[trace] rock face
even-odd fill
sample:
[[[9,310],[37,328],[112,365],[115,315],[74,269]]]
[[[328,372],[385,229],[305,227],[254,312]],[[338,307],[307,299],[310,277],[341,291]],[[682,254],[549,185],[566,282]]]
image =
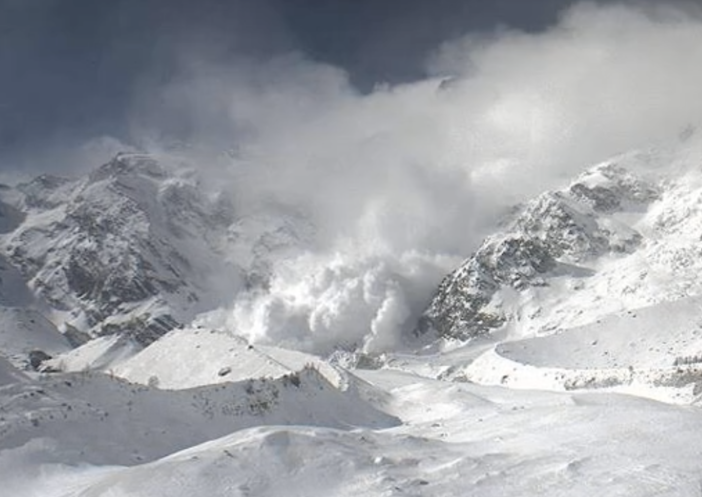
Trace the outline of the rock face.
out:
[[[659,190],[615,164],[607,163],[594,168],[578,178],[566,189],[545,193],[521,208],[503,233],[492,236],[485,240],[479,249],[456,270],[445,278],[418,325],[417,334],[433,332],[440,336],[464,340],[485,334],[501,326],[506,317],[491,304],[496,293],[502,289],[510,288],[519,292],[528,288],[548,285],[548,275],[563,264],[577,265],[607,254],[626,253],[635,250],[642,240],[641,235],[625,223],[619,214],[639,211],[658,198]]]
[[[0,353],[20,364],[34,348],[53,355],[97,337],[116,334],[146,346],[174,328],[190,323],[198,314],[227,306],[237,292],[267,287],[274,260],[296,251],[315,234],[305,217],[283,206],[262,205],[259,211],[236,212],[228,194],[206,189],[197,171],[171,157],[136,154],[122,154],[78,180],[43,175],[15,187],[0,185],[0,322],[10,321],[18,309],[32,309],[28,326],[0,328]],[[6,348],[11,334],[13,344],[22,333],[36,337],[21,340],[21,346]]]
[[[29,308],[44,320],[28,317],[29,324],[42,322],[43,339],[30,341],[8,355],[26,357],[31,350],[42,350],[54,356],[91,338],[118,333],[145,346],[172,329],[190,323],[196,315],[228,305],[236,292],[266,290],[276,261],[299,254],[316,236],[314,227],[304,214],[279,205],[267,205],[236,213],[226,196],[205,191],[193,169],[148,155],[122,154],[78,181],[45,175],[13,188],[0,185],[0,317],[15,315],[5,309]],[[642,216],[660,197],[662,189],[612,162],[593,168],[562,190],[547,192],[519,208],[504,230],[486,239],[471,257],[444,280],[416,327],[416,334],[434,333],[444,337],[468,339],[500,328],[511,316],[504,305],[505,299],[549,289],[555,275],[592,266],[592,261],[634,253],[647,240],[632,219]],[[677,197],[688,207],[659,210],[649,229],[692,232],[690,203],[701,189],[693,183]],[[659,251],[662,266],[669,260],[683,268],[697,258],[696,245],[685,246],[685,254],[669,244]],[[646,283],[644,274],[636,283],[618,286],[615,291],[629,292]]]
[[[82,180],[75,181],[47,176],[19,185],[14,193],[14,205],[4,208],[15,225],[2,239],[3,252],[9,261],[18,269],[36,295],[55,311],[63,313],[70,328],[95,336],[114,333],[127,333],[143,344],[149,343],[194,315],[217,304],[216,290],[229,285],[234,289],[241,278],[238,268],[227,262],[220,248],[228,227],[233,221],[233,209],[225,200],[205,195],[192,173],[164,166],[152,157],[141,155],[120,155]]]

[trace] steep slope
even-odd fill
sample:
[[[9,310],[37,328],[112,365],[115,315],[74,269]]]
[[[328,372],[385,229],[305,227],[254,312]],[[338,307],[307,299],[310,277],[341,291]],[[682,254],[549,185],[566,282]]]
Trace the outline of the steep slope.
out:
[[[586,172],[564,189],[545,193],[522,207],[502,231],[486,239],[479,249],[456,270],[445,278],[419,323],[417,333],[433,332],[443,337],[464,340],[488,333],[501,327],[517,335],[543,333],[592,321],[609,313],[701,293],[702,285],[694,281],[689,270],[698,266],[697,260],[700,214],[698,209],[702,176],[686,154],[670,153],[629,154],[601,164]]]
[[[239,381],[250,378],[265,378],[273,379],[294,373],[306,367],[313,367],[333,385],[338,388],[343,382],[341,374],[329,364],[316,356],[270,346],[254,346],[229,331],[198,327],[174,330],[145,349],[110,368],[110,373],[135,383],[156,385],[163,389],[180,389],[225,382]]]
[[[37,368],[41,361],[49,356],[68,351],[74,344],[69,337],[61,333],[44,315],[39,309],[44,308],[28,288],[21,275],[13,265],[0,254],[0,356],[4,356],[12,362],[16,367],[25,368]]]
[[[306,495],[592,495],[694,495],[699,494],[702,372],[702,284],[697,276],[702,269],[702,177],[695,156],[632,154],[598,165],[561,190],[546,193],[526,204],[455,273],[447,277],[424,318],[422,331],[446,337],[416,354],[386,353],[382,358],[337,352],[332,365],[304,353],[247,343],[232,330],[209,327],[218,320],[204,315],[188,326],[195,313],[219,305],[210,282],[216,272],[233,278],[233,289],[266,288],[272,269],[269,257],[284,256],[314,230],[293,216],[227,215],[216,222],[220,202],[202,193],[191,174],[168,169],[144,156],[121,156],[89,178],[76,182],[44,178],[1,197],[17,214],[2,237],[7,259],[5,306],[9,320],[22,321],[25,306],[64,325],[100,336],[41,364],[73,374],[25,375],[0,356],[0,474],[4,489],[14,495],[71,496],[144,495]],[[50,338],[67,339],[49,326],[42,335],[16,329],[5,346],[51,348]],[[187,325],[176,329],[136,324],[146,312]],[[196,190],[187,201],[172,203],[163,192],[172,186]]]
[[[21,382],[29,381],[29,379],[17,369],[7,360],[0,355],[0,387]]]
[[[58,372],[69,372],[94,371],[113,372],[115,367],[132,357],[144,348],[129,335],[114,334],[92,339],[77,347],[56,355],[42,363],[41,371]]]
[[[201,329],[184,329],[173,331],[114,369],[114,374],[133,382],[145,384],[151,383],[165,389],[179,389],[223,382],[240,381],[245,379],[263,377],[276,378],[294,372],[251,346],[243,339],[225,331]]]
[[[47,459],[66,464],[88,463],[104,465],[133,465],[163,457],[174,452],[247,427],[263,425],[314,425],[344,429],[357,426],[388,427],[397,424],[396,419],[375,409],[352,394],[337,390],[312,368],[271,380],[256,379],[175,391],[168,391],[137,385],[100,373],[84,373],[52,376],[36,382],[14,384],[0,388],[0,452],[19,447],[38,439]]]
[[[193,167],[173,157],[135,154],[120,154],[82,179],[73,180],[45,175],[14,187],[0,186],[0,305],[24,308],[31,307],[57,326],[74,347],[91,338],[115,334],[125,336],[142,346],[149,344],[172,329],[187,325],[200,313],[222,309],[240,291],[266,289],[271,275],[273,261],[295,252],[314,235],[314,229],[304,217],[290,209],[269,205],[242,213],[235,213],[230,196],[216,187],[209,187]]]
[[[0,355],[4,355],[16,366],[24,368],[30,367],[35,368],[39,363],[36,358],[33,365],[32,356],[43,357],[42,361],[47,358],[70,350],[72,345],[68,339],[57,330],[55,326],[40,313],[35,310],[26,308],[8,308],[0,306]]]
[[[186,170],[150,156],[122,154],[81,180],[73,181],[44,176],[18,186],[14,208],[25,213],[24,220],[3,238],[2,247],[9,261],[18,268],[32,290],[52,308],[54,319],[95,336],[121,332],[128,333],[141,343],[148,343],[172,328],[190,320],[197,313],[223,303],[221,293],[237,288],[242,282],[237,268],[226,262],[220,250],[227,227],[234,221],[232,208],[223,198],[208,196],[198,185],[196,177]]]

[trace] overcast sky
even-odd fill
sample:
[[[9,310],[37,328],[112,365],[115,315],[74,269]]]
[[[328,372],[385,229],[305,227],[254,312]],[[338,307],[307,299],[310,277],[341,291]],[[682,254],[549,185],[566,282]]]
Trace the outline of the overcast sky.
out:
[[[221,66],[242,64],[242,58],[260,62],[293,52],[312,61],[330,64],[347,72],[351,84],[363,93],[380,83],[400,83],[423,78],[427,60],[443,43],[471,33],[488,33],[507,28],[539,33],[556,23],[560,13],[575,2],[571,0],[108,0],[0,0],[0,170],[33,168],[39,170],[68,159],[62,153],[90,139],[106,135],[130,142],[134,117],[146,100],[152,112],[158,105],[161,89],[183,69],[183,61],[194,59]]]
[[[157,89],[178,71],[184,52],[218,63],[236,63],[242,55],[260,61],[294,51],[314,61],[330,63],[347,71],[353,85],[365,92],[378,83],[410,81],[422,77],[427,56],[443,42],[470,32],[489,32],[500,25],[535,31],[553,23],[561,9],[571,4],[571,0],[136,0],[0,0],[0,168],[32,167],[45,168],[51,163],[51,155],[96,136],[109,135],[125,140],[136,94],[157,98]]]
[[[375,349],[391,348],[401,330],[413,325],[443,276],[476,247],[507,208],[551,188],[562,186],[586,168],[624,152],[678,143],[680,135],[702,126],[702,10],[676,8],[661,0],[577,2],[553,0],[0,0],[0,181],[43,172],[70,174],[97,167],[118,151],[131,148],[186,157],[201,170],[203,178],[230,192],[241,219],[278,219],[280,212],[300,214],[315,230],[298,255],[277,259],[269,294],[234,299],[231,328],[246,329],[250,339],[299,340],[302,347],[319,350],[342,341],[361,340],[371,328]]]

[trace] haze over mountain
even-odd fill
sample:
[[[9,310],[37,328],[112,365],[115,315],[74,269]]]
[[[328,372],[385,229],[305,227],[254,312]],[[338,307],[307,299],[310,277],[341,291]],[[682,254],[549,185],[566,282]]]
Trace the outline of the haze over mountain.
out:
[[[374,327],[390,310],[365,297],[373,291],[373,279],[345,290],[379,311],[373,317],[356,310],[356,342],[315,335],[312,312],[293,319],[279,309],[280,330],[263,326],[254,334],[244,312],[274,301],[283,267],[306,253],[315,234],[309,219],[288,215],[239,218],[233,206],[198,182],[195,175],[174,158],[124,154],[75,182],[46,176],[3,192],[2,356],[0,363],[0,461],[7,487],[16,495],[179,495],[205,491],[219,495],[265,495],[314,494],[314,488],[340,495],[412,491],[461,496],[467,487],[482,495],[585,495],[594,488],[623,495],[692,495],[699,485],[696,442],[702,417],[697,405],[702,387],[701,293],[696,273],[702,191],[701,146],[693,136],[683,143],[620,155],[589,169],[561,189],[545,192],[511,211],[475,253],[448,276],[411,327]],[[221,292],[238,295],[234,308],[222,307]],[[664,423],[672,433],[662,445],[659,430]],[[394,344],[393,348],[373,349],[377,343]]]
[[[102,126],[96,113],[94,134],[74,133],[59,146],[37,132],[35,150],[0,155],[8,184],[0,186],[0,481],[12,495],[72,496],[289,495],[698,495],[701,483],[702,289],[698,279],[702,230],[702,107],[697,96],[702,79],[702,21],[694,4],[581,3],[497,29],[449,32],[413,70],[383,84],[362,86],[350,66],[334,65],[333,51],[304,50],[281,34],[220,57],[216,29],[171,45],[156,77],[129,94],[122,126]],[[268,3],[236,22],[268,17]],[[13,1],[0,6],[27,13]]]

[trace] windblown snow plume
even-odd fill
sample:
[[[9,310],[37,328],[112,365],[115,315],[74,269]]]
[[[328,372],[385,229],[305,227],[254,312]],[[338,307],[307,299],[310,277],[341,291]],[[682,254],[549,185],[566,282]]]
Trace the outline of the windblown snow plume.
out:
[[[698,90],[702,85],[702,24],[695,12],[667,7],[600,6],[586,2],[564,12],[557,26],[537,35],[510,31],[449,41],[427,62],[427,80],[396,86],[379,86],[367,95],[354,90],[344,71],[294,55],[263,62],[242,59],[236,67],[221,67],[189,53],[179,74],[153,99],[141,95],[134,117],[135,134],[146,148],[161,148],[164,140],[143,140],[168,119],[188,122],[185,152],[209,167],[213,181],[230,185],[238,213],[246,219],[262,219],[276,211],[304,220],[305,227],[293,226],[286,251],[271,251],[261,283],[234,297],[231,308],[206,318],[220,320],[254,341],[279,343],[324,353],[340,346],[379,351],[402,344],[402,333],[412,329],[442,276],[477,247],[486,231],[513,203],[561,183],[585,167],[621,151],[693,134],[702,114]],[[279,221],[263,227],[260,241],[281,233]]]

